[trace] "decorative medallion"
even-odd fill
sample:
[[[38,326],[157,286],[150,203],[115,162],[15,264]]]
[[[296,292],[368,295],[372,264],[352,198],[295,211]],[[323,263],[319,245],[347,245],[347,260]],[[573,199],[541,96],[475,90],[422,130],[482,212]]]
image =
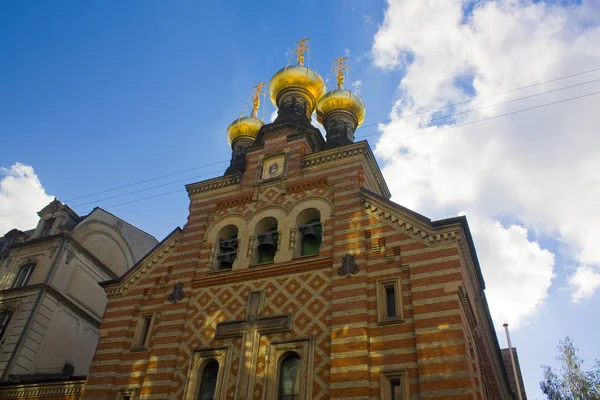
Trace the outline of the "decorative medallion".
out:
[[[175,303],[178,301],[184,299],[183,284],[182,282],[177,282],[174,286],[172,293],[169,296],[168,300],[173,303]]]
[[[265,159],[263,164],[263,168],[262,179],[269,179],[278,177],[282,175],[284,171],[285,156],[286,155],[283,154]]]
[[[350,278],[352,274],[357,274],[360,270],[356,263],[354,255],[346,254],[343,258],[342,264],[338,271],[338,275],[343,276]]]
[[[67,251],[65,263],[68,265],[72,260],[75,256],[75,254],[71,251]]]

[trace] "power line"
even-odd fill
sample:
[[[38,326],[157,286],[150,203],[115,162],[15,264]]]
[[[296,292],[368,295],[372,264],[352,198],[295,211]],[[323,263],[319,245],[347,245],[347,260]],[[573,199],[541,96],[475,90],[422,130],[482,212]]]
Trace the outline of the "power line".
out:
[[[524,86],[484,96],[475,96],[467,100],[437,108],[406,115],[397,119],[403,119],[437,111],[447,108],[479,100],[513,92],[593,72],[600,71],[600,67],[572,74],[557,78]],[[228,160],[224,160],[213,163],[204,165],[151,178],[136,182],[65,200],[65,202],[86,198],[142,184],[200,169],[221,164],[228,162]],[[555,92],[600,81],[599,79],[589,81],[543,92],[482,107],[463,111],[430,120],[429,122],[445,119],[455,116],[500,105],[506,104]],[[499,115],[465,123],[444,127],[430,132],[426,132],[401,139],[409,138],[435,132],[442,130],[458,127],[514,114],[593,95],[598,93],[593,93],[587,95],[576,97]],[[97,202],[119,197],[181,182],[186,180],[209,175],[210,173],[184,179],[126,193],[76,205],[72,207],[79,207]],[[393,130],[410,127],[412,125],[406,125],[404,127],[382,130],[363,135],[357,136],[357,138],[372,136]],[[361,128],[377,125],[381,123],[393,121],[389,119],[362,126]],[[4,219],[27,213],[26,211],[8,216],[0,217],[0,221]],[[30,218],[32,217],[26,217],[14,221],[14,222]],[[116,205],[110,207],[126,204],[130,204],[131,202],[127,202]],[[162,195],[147,197],[150,198],[157,197]],[[166,194],[175,193],[176,192],[170,192]],[[142,198],[140,201],[147,198]]]
[[[153,186],[112,196],[107,197],[71,206],[73,208],[78,208],[87,205],[107,200],[126,196],[132,194],[138,193],[178,183],[207,176],[209,175],[218,174],[222,171],[214,171],[211,172],[182,179],[175,181]]]
[[[384,144],[395,143],[399,141],[442,131],[470,125],[481,122],[492,120],[499,118],[517,114],[554,105],[588,97],[600,94],[600,91],[599,91],[556,101],[540,105],[497,115],[454,125],[450,125],[414,135],[398,138],[397,140],[383,141],[377,142]],[[390,131],[398,129],[390,129]]]
[[[131,187],[172,176],[179,175],[188,172],[221,164],[228,162],[228,160],[221,161],[192,168],[168,174],[124,185],[117,187],[111,188],[101,191],[65,200],[64,199],[64,203],[68,203],[68,202],[110,192],[118,190],[129,187]],[[15,216],[26,214],[29,212],[20,212],[10,215],[0,216],[0,222],[11,218]],[[129,194],[137,192],[135,191],[133,192],[129,192],[124,194]],[[188,179],[192,179],[195,177],[185,178]],[[77,207],[84,204],[82,204],[72,207]],[[83,203],[86,204],[91,204],[89,203]],[[97,201],[104,200],[102,199]]]
[[[65,200],[65,202],[68,202],[85,198],[125,188],[130,187],[149,182],[161,179],[168,177],[177,175],[188,172],[204,168],[221,164],[228,162],[228,160],[221,161],[192,168],[152,178],[128,184],[113,188],[108,189],[98,192]]]
[[[474,124],[500,118],[525,112],[550,106],[600,94],[600,91],[597,91],[583,95],[577,96],[548,103],[523,109],[497,115],[463,123],[444,127],[421,133],[414,135],[408,136],[391,141],[379,141],[384,144],[393,143],[403,140],[438,132]],[[150,199],[180,192],[183,190],[181,189],[146,197],[122,203],[112,205],[102,208],[112,208],[120,206],[139,202]]]
[[[170,194],[179,193],[184,189],[179,189],[177,190],[176,190],[151,196],[146,197],[126,202],[116,204],[107,206],[102,208],[106,209],[111,208],[117,207],[119,206],[126,205],[139,202],[150,199],[165,196]]]
[[[403,119],[424,114],[429,113],[464,104],[478,100],[489,98],[537,86],[562,80],[594,72],[600,71],[600,67],[592,69],[548,80],[532,84],[510,89],[505,91],[483,96],[474,96],[464,101],[453,103],[440,107],[405,115],[396,119]],[[391,122],[393,119],[387,119],[359,127],[358,129],[363,129],[363,128],[377,125],[381,123]]]
[[[551,93],[557,92],[568,89],[585,85],[591,83],[600,82],[600,78],[593,80],[547,91],[534,94],[489,105],[462,111],[444,116],[440,117],[434,118],[428,121],[430,123],[436,121],[444,120],[452,117],[460,115],[467,114],[471,112],[478,111],[496,106],[503,105],[544,95]],[[384,129],[382,130],[378,130],[368,134],[362,135],[357,136],[357,138],[362,138],[377,135],[385,132],[390,129]],[[421,125],[421,123],[414,124],[407,124],[399,128],[405,128],[417,126]],[[399,129],[398,127],[393,129]]]

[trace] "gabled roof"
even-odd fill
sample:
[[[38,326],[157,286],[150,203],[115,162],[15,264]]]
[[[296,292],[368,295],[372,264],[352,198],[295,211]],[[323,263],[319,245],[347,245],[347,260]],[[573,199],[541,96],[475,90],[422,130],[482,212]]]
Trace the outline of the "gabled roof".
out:
[[[81,218],[75,211],[71,209],[68,205],[61,202],[55,197],[53,201],[52,201],[36,214],[41,217],[47,213],[53,213],[59,210],[65,210],[78,222]]]
[[[475,272],[481,286],[482,290],[485,289],[485,284],[476,252],[475,247],[466,216],[458,216],[434,221],[418,213],[388,199],[362,187],[361,192],[365,195],[392,208],[397,209],[409,215],[416,220],[433,229],[437,229],[457,224],[460,225],[464,233],[465,237],[471,257],[475,266]]]
[[[124,283],[140,271],[144,266],[148,266],[165,248],[176,241],[176,240],[183,231],[180,227],[177,227],[142,258],[135,264],[123,275],[121,277],[102,282],[100,282],[100,285],[105,288],[112,285],[118,285]]]

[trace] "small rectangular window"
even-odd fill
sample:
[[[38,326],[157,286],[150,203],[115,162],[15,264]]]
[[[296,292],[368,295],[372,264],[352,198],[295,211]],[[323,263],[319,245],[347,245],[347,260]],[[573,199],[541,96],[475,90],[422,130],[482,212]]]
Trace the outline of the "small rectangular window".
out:
[[[34,269],[35,265],[35,264],[31,263],[25,265],[20,268],[18,273],[13,284],[13,288],[17,288],[25,286],[30,278]]]
[[[1,341],[4,337],[13,314],[12,312],[4,312],[0,314],[0,339]]]
[[[150,336],[150,332],[152,327],[153,315],[143,315],[138,322],[134,336],[132,350],[143,350],[148,348],[148,344]]]
[[[135,398],[136,393],[136,389],[129,389],[127,390],[122,390],[117,393],[117,396],[116,400],[134,400]]]
[[[40,238],[45,237],[49,235],[52,228],[54,224],[55,220],[55,218],[51,218],[44,221],[44,224],[39,236]]]
[[[389,371],[381,371],[381,393],[380,398],[383,400],[407,400],[409,396],[408,383],[408,376],[407,371],[403,370]]]
[[[391,285],[386,285],[385,287],[386,305],[386,314],[388,318],[396,317],[397,316],[396,311],[396,297],[394,285],[393,284]]]
[[[401,400],[401,395],[400,391],[401,389],[401,385],[400,378],[393,378],[389,380],[391,396],[392,400]]]
[[[401,290],[400,278],[390,278],[377,281],[377,305],[378,323],[394,323],[402,321],[402,311]]]

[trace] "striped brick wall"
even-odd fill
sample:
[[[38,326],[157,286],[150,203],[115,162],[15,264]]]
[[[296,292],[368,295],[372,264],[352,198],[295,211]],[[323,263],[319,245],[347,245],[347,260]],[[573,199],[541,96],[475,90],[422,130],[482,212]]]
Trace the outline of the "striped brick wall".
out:
[[[119,389],[136,389],[141,399],[183,399],[192,355],[197,349],[228,348],[231,353],[231,369],[225,372],[223,399],[244,399],[246,394],[239,391],[240,379],[246,379],[254,399],[262,399],[268,381],[266,369],[270,344],[309,338],[314,345],[312,399],[377,399],[381,397],[381,372],[401,370],[406,372],[410,399],[490,399],[489,387],[498,399],[509,398],[503,376],[496,371],[495,349],[489,347],[493,330],[482,316],[487,311],[474,300],[483,287],[476,277],[473,260],[464,247],[470,245],[463,226],[456,221],[436,226],[427,219],[386,200],[388,193],[366,142],[313,154],[307,141],[301,137],[289,142],[284,131],[266,137],[264,146],[249,152],[247,171],[239,182],[230,177],[187,186],[190,194],[189,220],[182,231],[174,233],[119,282],[107,286],[109,301],[101,329],[101,337],[82,399],[115,399]],[[307,199],[321,198],[332,204],[333,215],[325,221],[320,255],[222,273],[211,272],[209,261],[215,245],[206,241],[207,230],[216,222],[233,214],[249,217],[269,206],[287,210]],[[257,346],[256,365],[248,366],[242,338],[215,339],[215,328],[220,322],[244,320],[250,291],[264,292],[263,316],[293,314],[293,330],[262,335]],[[399,278],[402,320],[384,324],[378,319],[377,281],[390,278]],[[281,153],[286,155],[286,178],[262,184],[259,180],[261,162],[266,156]],[[130,350],[139,315],[155,315],[148,350]],[[337,273],[345,254],[352,254],[361,271],[348,277]],[[183,283],[184,298],[172,303],[168,298],[176,283]],[[481,385],[482,373],[488,381],[485,390]],[[480,337],[483,349],[473,343]]]

